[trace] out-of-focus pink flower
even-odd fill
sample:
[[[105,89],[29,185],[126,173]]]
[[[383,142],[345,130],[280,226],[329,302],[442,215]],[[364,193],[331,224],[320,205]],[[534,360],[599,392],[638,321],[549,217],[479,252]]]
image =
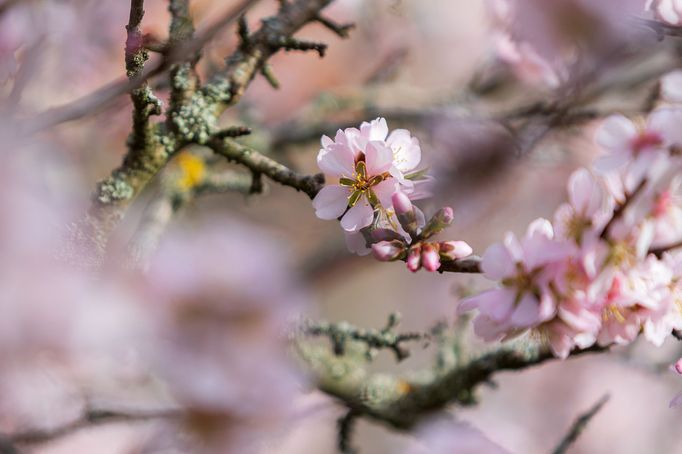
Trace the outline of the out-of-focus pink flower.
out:
[[[623,56],[623,50],[628,43],[631,48],[653,38],[653,34],[648,34],[643,30],[637,30],[631,26],[631,16],[644,12],[644,0],[605,0],[597,2],[588,0],[547,1],[543,0],[489,0],[488,5],[492,18],[499,56],[511,65],[517,74],[527,82],[542,83],[553,88],[594,75],[599,69]]]
[[[526,234],[520,242],[512,233],[507,233],[503,243],[497,243],[489,247],[483,256],[481,265],[484,276],[489,279],[501,282],[502,288],[490,290],[464,300],[460,304],[458,310],[462,312],[476,309],[480,312],[474,325],[478,335],[489,340],[513,335],[550,319],[556,314],[556,300],[547,285],[553,271],[552,266],[564,259],[569,251],[565,244],[555,240],[551,224],[546,219],[538,219],[530,225]]]
[[[280,247],[263,233],[225,222],[219,222],[196,232],[171,233],[163,242],[151,262],[145,284],[152,308],[156,341],[149,349],[151,363],[169,386],[172,393],[191,414],[188,427],[210,444],[219,444],[225,452],[244,452],[232,442],[267,427],[273,427],[285,421],[291,411],[292,397],[302,386],[301,376],[287,358],[284,330],[299,314],[301,298],[282,258]]]
[[[654,11],[656,17],[670,25],[677,26],[682,25],[682,1],[678,0],[647,0],[647,9]]]
[[[651,243],[652,247],[664,247],[675,243],[682,239],[682,195],[681,188],[682,180],[679,176],[674,178],[670,185],[655,195],[653,201],[653,205],[650,209],[650,215],[652,219],[654,231],[653,238]]]
[[[611,217],[613,201],[607,195],[602,185],[587,169],[581,168],[571,175],[568,186],[569,203],[561,205],[555,214],[554,228],[558,238],[572,239],[578,244],[583,243],[583,237],[598,235]]]
[[[682,70],[674,70],[662,77],[660,83],[661,84],[660,89],[662,98],[666,101],[673,103],[682,103]]]
[[[443,420],[434,420],[421,425],[417,430],[416,440],[410,443],[404,454],[507,454],[507,451],[487,438],[483,433],[466,423]]]

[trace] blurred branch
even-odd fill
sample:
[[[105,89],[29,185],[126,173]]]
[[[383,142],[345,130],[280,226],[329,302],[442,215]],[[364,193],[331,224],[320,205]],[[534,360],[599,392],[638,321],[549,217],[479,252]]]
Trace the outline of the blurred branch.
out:
[[[144,268],[149,257],[157,247],[160,240],[175,215],[199,196],[211,194],[234,192],[248,195],[253,192],[253,179],[252,174],[227,170],[217,171],[207,167],[206,173],[197,184],[186,188],[180,175],[172,174],[165,177],[162,181],[160,193],[144,210],[140,223],[129,247],[130,257],[134,266]]]
[[[389,349],[393,351],[397,360],[401,361],[409,356],[410,352],[401,343],[425,339],[426,335],[419,333],[408,333],[398,334],[393,331],[400,324],[400,313],[391,313],[386,326],[382,330],[370,329],[364,329],[353,326],[345,322],[338,323],[316,322],[311,322],[303,327],[303,334],[310,336],[324,336],[329,338],[332,343],[334,353],[338,356],[345,353],[347,341],[353,341],[363,343],[367,346],[366,355],[369,360],[373,359],[378,349]]]
[[[401,430],[411,429],[424,417],[441,410],[451,403],[470,404],[474,401],[474,392],[479,385],[489,382],[492,376],[498,372],[521,370],[555,359],[548,347],[529,346],[524,348],[504,348],[481,356],[443,371],[435,369],[431,372],[424,370],[411,376],[397,376],[385,374],[370,374],[357,359],[349,356],[338,356],[325,347],[299,342],[297,346],[300,355],[316,376],[319,389],[340,401],[359,416],[367,417]],[[595,346],[584,350],[574,350],[573,356],[606,351],[607,348]]]
[[[132,423],[160,419],[172,419],[182,417],[183,411],[177,408],[150,410],[129,410],[97,409],[87,408],[82,415],[73,421],[53,428],[41,429],[31,429],[10,434],[1,435],[0,439],[6,440],[13,445],[35,445],[53,441],[83,429],[105,424],[125,422]]]
[[[130,79],[118,79],[103,86],[95,91],[67,104],[49,109],[26,120],[21,126],[26,133],[32,133],[53,127],[62,123],[76,120],[100,111],[121,95],[128,93],[141,86],[149,79],[162,73],[175,63],[185,61],[193,56],[220,31],[235,20],[259,0],[244,0],[228,12],[187,44],[174,48],[170,48],[164,53],[162,58],[145,67],[144,72]]]
[[[585,429],[591,420],[603,407],[609,401],[610,395],[605,395],[586,412],[580,415],[574,422],[568,432],[553,452],[553,454],[565,454],[568,450],[576,441],[580,435]]]

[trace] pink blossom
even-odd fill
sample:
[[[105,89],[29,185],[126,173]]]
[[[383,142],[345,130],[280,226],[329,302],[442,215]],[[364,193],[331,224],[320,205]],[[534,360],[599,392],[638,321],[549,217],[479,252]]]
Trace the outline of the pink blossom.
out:
[[[595,162],[595,169],[603,174],[615,172],[620,172],[624,192],[632,192],[642,179],[646,177],[652,170],[664,167],[669,156],[668,150],[682,144],[682,131],[678,126],[682,118],[682,109],[674,107],[663,107],[652,112],[647,119],[646,125],[641,126],[621,115],[613,115],[604,120],[596,133],[595,140],[607,153]],[[617,192],[614,196],[618,198]]]
[[[585,236],[591,236],[598,235],[611,217],[613,201],[607,195],[601,183],[586,169],[579,169],[572,174],[569,180],[568,190],[569,194],[569,203],[561,205],[555,214],[554,230],[559,238],[573,239],[578,244],[582,243]]]
[[[647,9],[654,11],[656,17],[670,25],[677,26],[682,25],[682,1],[678,0],[647,0]]]
[[[364,122],[359,129],[350,128],[343,131],[339,130],[334,141],[324,135],[322,139],[322,146],[317,159],[320,169],[328,175],[339,178],[339,184],[326,185],[312,201],[318,217],[328,220],[341,218],[341,225],[346,232],[357,232],[371,224],[376,210],[392,208],[391,195],[401,187],[408,191],[412,190],[414,183],[404,177],[404,173],[415,168],[421,160],[421,153],[418,142],[405,130],[395,130],[389,135],[385,119],[378,118],[370,123]]]
[[[479,328],[476,333],[487,339],[493,339],[505,335],[512,335],[521,330],[536,326],[542,322],[550,319],[556,314],[556,301],[547,285],[553,271],[553,266],[563,259],[569,251],[565,244],[555,240],[551,224],[546,219],[539,219],[530,224],[526,234],[520,242],[511,232],[506,235],[503,243],[497,243],[489,247],[483,256],[481,265],[484,276],[489,279],[501,282],[502,288],[490,290],[464,300],[460,304],[458,310],[462,312],[478,308],[480,321],[474,325]]]
[[[632,47],[641,46],[653,37],[644,30],[637,30],[630,26],[630,16],[644,11],[644,0],[569,0],[557,1],[535,0],[492,0],[487,3],[491,14],[497,38],[498,55],[512,66],[517,74],[526,81],[535,83],[540,82],[553,88],[594,75],[597,69],[624,56],[622,50],[628,42]]]
[[[674,70],[661,78],[660,85],[661,96],[666,101],[673,103],[682,103],[682,70]]]

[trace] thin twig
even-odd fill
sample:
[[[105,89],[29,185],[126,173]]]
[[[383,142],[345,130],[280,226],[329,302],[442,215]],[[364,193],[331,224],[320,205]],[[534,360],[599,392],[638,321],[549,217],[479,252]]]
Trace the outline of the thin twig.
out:
[[[568,450],[576,441],[591,420],[603,407],[609,400],[610,396],[606,394],[586,412],[582,414],[575,420],[567,433],[556,448],[551,452],[554,454],[565,454]]]

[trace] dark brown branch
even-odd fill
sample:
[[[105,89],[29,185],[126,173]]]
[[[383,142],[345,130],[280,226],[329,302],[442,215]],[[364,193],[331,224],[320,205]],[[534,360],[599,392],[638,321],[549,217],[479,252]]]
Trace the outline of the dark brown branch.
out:
[[[635,189],[630,193],[625,195],[625,198],[623,202],[617,206],[611,218],[608,222],[604,227],[600,235],[600,239],[607,239],[609,231],[611,227],[617,220],[621,218],[624,212],[633,200],[642,191],[648,181],[644,178]]]
[[[242,165],[254,172],[262,174],[275,181],[283,185],[288,186],[305,193],[312,199],[324,185],[324,177],[322,174],[312,175],[303,175],[294,171],[274,160],[252,149],[233,140],[220,138],[214,138],[206,144],[218,154],[232,161]]]
[[[574,422],[568,432],[553,452],[553,454],[563,454],[567,453],[569,448],[573,445],[592,419],[603,407],[609,400],[610,396],[608,394],[603,397],[586,412],[580,415]]]
[[[63,425],[48,429],[32,429],[0,436],[15,445],[34,445],[49,442],[71,434],[85,428],[112,423],[129,422],[127,423],[143,422],[156,419],[180,418],[184,413],[181,409],[173,408],[171,409],[145,410],[134,410],[128,411],[122,410],[100,409],[88,409],[77,419]]]
[[[675,249],[680,248],[682,247],[682,241],[681,241],[668,245],[656,248],[649,249],[649,253],[653,254],[658,258],[660,259],[663,255],[665,253]]]
[[[464,273],[481,273],[481,259],[476,256],[473,256],[458,260],[452,261],[443,261],[440,268],[438,270],[439,273],[447,272]]]
[[[175,63],[185,61],[193,56],[221,30],[235,20],[259,0],[244,0],[231,9],[213,24],[207,28],[188,44],[174,49],[169,48],[162,58],[147,66],[141,74],[131,79],[118,79],[109,83],[97,90],[74,101],[58,107],[51,108],[25,121],[22,126],[25,133],[32,133],[53,127],[62,123],[77,120],[91,114],[97,113],[107,106],[118,97],[142,86],[146,80],[162,73]]]

